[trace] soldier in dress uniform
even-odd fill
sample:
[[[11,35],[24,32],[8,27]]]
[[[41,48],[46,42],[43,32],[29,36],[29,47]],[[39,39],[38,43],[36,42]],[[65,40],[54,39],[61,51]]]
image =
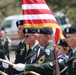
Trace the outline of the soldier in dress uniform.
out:
[[[37,63],[37,65],[32,65],[32,66],[35,66],[35,67],[40,64],[52,61],[54,60],[54,56],[53,56],[53,49],[54,49],[53,45],[52,45],[52,34],[53,34],[53,32],[52,29],[48,27],[40,28],[37,29],[37,32],[39,34],[39,42],[41,46],[43,46],[43,50],[42,49],[38,58],[36,58],[36,62],[35,63]],[[14,68],[20,71],[21,70],[21,71],[25,69],[26,70],[25,68],[25,64],[17,64],[17,65],[13,66],[13,68]],[[36,68],[34,69],[34,68],[30,68],[32,72],[32,70],[36,70],[36,72],[40,73],[41,74],[44,75],[44,74],[47,75],[48,73],[46,73],[46,71],[43,72],[43,71],[41,71],[41,69],[38,68],[37,70]],[[28,32],[28,30],[25,31]],[[26,72],[24,72],[24,75]],[[26,64],[27,66],[28,64]],[[30,36],[29,37],[30,37]],[[30,38],[29,39],[30,39]],[[38,54],[38,53],[37,53]],[[31,64],[30,65],[31,65]],[[18,66],[19,66],[19,67]],[[47,70],[47,69],[46,69]],[[23,74],[22,74],[23,75]]]
[[[46,63],[41,65],[40,64],[26,64],[26,66],[25,69],[26,71],[29,71],[30,70],[30,71],[34,71],[34,72],[40,73],[41,75],[44,75],[45,74],[45,75],[53,75],[53,63],[51,62],[51,63]],[[68,58],[67,54],[69,53],[69,47],[68,44],[66,42],[65,39],[58,40],[58,50],[59,52],[57,54],[58,54],[58,61],[59,61],[60,65],[63,65],[63,66],[60,66],[60,69],[62,71],[65,68],[65,65],[63,65],[63,63],[61,63],[62,61],[66,62]],[[61,75],[66,75],[66,70],[63,71],[61,74]],[[59,50],[61,50],[61,52]],[[61,53],[61,52],[63,52]],[[62,50],[61,49],[62,49]],[[46,71],[45,71],[46,70]],[[46,72],[46,73],[45,73]],[[21,74],[20,75],[21,75]]]
[[[25,39],[27,43],[29,44],[30,48],[32,48],[32,50],[31,53],[28,55],[27,57],[29,57],[29,55],[31,55],[29,60],[28,60],[25,58],[26,59],[25,62],[26,62],[26,64],[30,64],[30,63],[39,63],[40,65],[41,63],[45,63],[45,62],[52,61],[54,60],[53,51],[52,50],[53,50],[53,47],[51,43],[52,42],[52,38],[51,38],[52,36],[50,36],[48,34],[45,33],[45,35],[43,35],[43,32],[45,30],[47,31],[49,29],[50,33],[52,35],[53,32],[52,32],[52,29],[49,29],[49,28],[38,29],[38,30],[40,34],[38,35],[38,32],[36,31],[36,28],[25,28],[24,31],[25,32]],[[44,47],[42,50],[41,46]],[[30,60],[31,62],[27,62],[28,61]],[[37,45],[36,43],[38,43]],[[40,46],[39,48],[38,46]],[[33,52],[35,53],[33,54]],[[27,36],[28,36],[28,39]],[[37,42],[34,41],[37,41]],[[38,38],[38,37],[40,37]],[[44,41],[44,40],[46,40]],[[39,44],[41,44],[39,45]],[[31,45],[33,45],[31,46]],[[41,46],[40,46],[41,45]],[[28,50],[29,51],[29,50]],[[30,59],[31,59],[31,60]]]
[[[28,50],[29,46],[27,45],[25,40],[24,37],[23,28],[24,30],[23,24],[23,20],[18,20],[16,23],[16,25],[18,29],[18,33],[19,37],[21,40],[17,47],[16,51],[15,55],[16,53],[15,63],[23,63],[24,58],[27,50]]]
[[[66,35],[66,41],[67,43],[72,49],[69,55],[69,57],[67,61],[68,73],[68,75],[76,75],[76,27],[72,27],[74,26],[66,28],[66,30],[65,30],[67,34]]]
[[[36,34],[36,28],[24,28],[23,33],[25,34],[25,38],[26,42],[29,46],[30,47],[27,52],[25,57],[24,62],[25,63],[27,64],[28,62],[28,64],[33,63],[37,62],[36,61],[36,59],[38,56],[37,52],[39,52],[40,55],[40,47],[41,47],[38,41],[38,34]]]
[[[69,55],[69,57],[66,63],[64,64],[66,65],[68,70],[67,71],[68,75],[76,75],[76,70],[75,72],[76,68],[76,27],[68,27],[70,28],[66,28],[66,33],[67,31],[66,37],[66,41],[67,43],[72,49]],[[50,63],[38,64],[25,64],[27,65],[21,64],[24,66],[20,68],[22,69],[20,70],[33,71],[40,73],[42,75],[43,75],[42,73],[44,73],[44,74],[45,75],[54,75],[52,74],[53,72],[53,65],[50,61]],[[17,65],[13,66],[15,69],[19,70],[20,67],[18,63]],[[18,66],[19,66],[19,67],[18,68]]]
[[[52,39],[53,35],[53,32],[51,28],[47,27],[42,27],[44,28],[39,28],[38,27],[37,32],[39,35],[39,42],[42,47],[43,47],[43,51],[46,52],[47,57],[46,55],[45,58],[46,59],[44,63],[46,63],[46,61],[50,61],[52,62],[54,60],[54,56],[53,52],[54,48],[53,43],[53,37]],[[48,59],[48,55],[50,57],[49,60]],[[41,58],[40,57],[40,59],[41,59]],[[38,62],[39,62],[39,61],[38,60]]]
[[[0,58],[5,59],[7,58],[8,60],[7,55],[9,55],[9,53],[11,49],[11,41],[10,38],[6,36],[6,32],[4,28],[0,28]],[[6,51],[5,46],[6,46],[6,40],[8,42],[8,51]],[[3,62],[1,66],[1,62],[0,62],[0,70],[3,70],[2,66],[3,66]],[[8,53],[8,54],[7,54]]]
[[[1,37],[4,37],[0,35],[0,58],[4,59],[5,55],[4,42],[4,38]],[[2,63],[0,61],[0,70],[4,71],[3,70]],[[3,29],[1,27],[0,30],[0,34],[2,34]]]
[[[15,57],[16,55],[14,63],[16,64],[19,63],[23,63],[24,58],[26,54],[26,52],[29,48],[28,44],[27,46],[25,39],[24,38],[23,28],[24,30],[23,24],[23,20],[18,20],[16,23],[16,25],[18,29],[18,33],[19,37],[21,40],[17,47],[15,54],[16,54]],[[13,74],[18,74],[20,72],[14,71],[13,70]]]

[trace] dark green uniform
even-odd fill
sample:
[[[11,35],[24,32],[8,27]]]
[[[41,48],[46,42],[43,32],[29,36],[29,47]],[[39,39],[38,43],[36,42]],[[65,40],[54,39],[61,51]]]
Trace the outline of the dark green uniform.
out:
[[[26,54],[24,61],[24,63],[27,63],[25,64],[29,63],[28,64],[33,63],[37,62],[35,61],[37,57],[38,50],[40,49],[40,45],[38,43],[36,46],[35,45],[33,49],[29,49],[27,53]]]
[[[73,51],[70,52],[69,57],[67,60],[68,61],[64,61],[60,63],[60,68],[63,67],[63,69],[66,65],[67,67],[67,68],[63,73],[63,75],[72,75],[76,75],[76,70],[75,72],[76,68],[76,50],[75,48],[73,53]],[[66,70],[66,73],[65,72]],[[64,73],[65,73],[65,74],[64,74]]]
[[[30,50],[32,51],[25,57],[24,63],[28,64],[33,63],[40,63],[38,64],[44,63],[49,61],[53,61],[54,60],[53,51],[54,50],[50,50],[54,48],[51,46],[51,43],[49,44],[43,49],[41,49],[39,44],[36,45],[33,49],[34,50]]]
[[[74,26],[69,27],[65,28],[66,36],[66,40],[68,44],[72,49],[69,55],[68,62],[67,60],[67,64],[68,70],[67,68],[68,75],[76,75],[76,27]],[[73,39],[73,43],[72,41]]]
[[[7,52],[5,51],[6,49],[5,50],[6,40],[8,43],[8,55],[10,50],[11,50],[11,41],[7,36],[6,38],[2,37],[0,39],[0,58],[5,59],[5,56]],[[0,67],[2,67],[1,62],[0,63]],[[0,68],[0,70],[1,70],[1,69]]]
[[[51,66],[50,68],[50,64],[48,62],[55,60],[54,59],[54,55],[53,50],[54,48],[52,42],[49,43],[48,41],[48,43],[42,50],[41,48],[39,53],[39,48],[36,53],[37,54],[36,57],[37,58],[33,58],[34,60],[33,59],[32,63],[33,61],[36,65],[33,65],[33,63],[32,64],[28,63],[28,64],[26,64],[25,70],[28,71],[34,71],[40,73],[42,75],[50,75],[54,73],[52,72],[53,71]],[[42,35],[44,31],[45,34],[52,35],[53,32],[52,29],[48,28],[50,29],[44,28],[46,29],[43,29],[40,31],[40,29],[37,30],[40,32],[42,32],[41,33]],[[31,31],[32,27],[30,30],[30,31],[28,30],[30,29],[25,29],[24,32],[28,32],[27,31],[29,32]],[[52,41],[50,39],[52,38],[46,40],[48,40]],[[37,62],[34,62],[35,60]],[[30,64],[30,66],[28,65],[29,64]],[[32,31],[34,31],[33,29]],[[35,54],[35,52],[33,53]],[[49,66],[49,70],[48,68]],[[45,32],[45,30],[46,30],[46,31]],[[46,34],[46,32],[47,32],[47,33]],[[44,39],[44,41],[45,41],[45,40]],[[32,51],[31,52],[32,54]],[[30,58],[29,59],[30,61]],[[36,64],[36,63],[37,63],[38,64]],[[46,64],[45,65],[45,63],[46,63]],[[48,64],[47,65],[47,63],[48,63]],[[40,66],[40,64],[41,64],[41,65]],[[48,73],[48,71],[49,71],[49,72]],[[23,75],[23,74],[22,73],[22,75]],[[29,75],[29,74],[28,73],[28,75]],[[34,56],[35,56],[35,55],[34,55]]]
[[[5,43],[3,38],[0,38],[0,58],[4,59],[4,55],[5,51],[4,46]],[[0,64],[0,70],[3,70],[1,61]]]
[[[44,63],[42,64],[26,64],[25,71],[25,72],[18,74],[21,75],[27,75],[26,72],[28,71],[33,71],[39,73],[41,75],[53,75],[53,66],[51,65],[50,67],[50,63]],[[28,72],[28,73],[29,73],[30,72]]]
[[[24,57],[25,59],[26,51],[26,47],[27,49],[26,44],[24,40],[21,40],[20,43],[19,42],[15,55],[16,53],[15,63],[14,61],[15,64],[19,63],[23,63]],[[20,73],[20,72],[14,69],[10,66],[10,68],[9,68],[13,74],[10,75],[12,75]]]
[[[37,61],[33,63],[35,63],[34,65],[30,64],[31,65],[26,64],[26,66],[25,70],[28,71],[34,71],[40,73],[42,75],[53,75],[53,69],[52,68],[54,67],[50,67],[50,64],[48,63],[46,63],[54,60],[53,51],[53,47],[50,42],[41,52],[39,56],[38,55],[38,59],[37,57],[35,61]],[[45,64],[39,65],[40,64],[43,63]],[[39,63],[39,64],[35,64],[37,63]],[[44,56],[44,57],[43,58],[43,56]],[[41,60],[40,61],[40,59],[41,59]]]
[[[67,62],[68,70],[68,75],[76,75],[76,49],[75,47],[74,52],[71,52],[69,56],[69,58]]]
[[[15,55],[16,53],[15,64],[18,63],[23,63],[24,58],[26,53],[26,44],[24,40],[22,40],[18,45],[17,49]]]
[[[53,51],[54,47],[53,47],[52,43],[49,43],[49,44],[45,46],[43,50],[41,50],[41,52],[38,58],[37,59],[37,63],[42,64],[40,63],[52,62],[54,60],[54,56]]]

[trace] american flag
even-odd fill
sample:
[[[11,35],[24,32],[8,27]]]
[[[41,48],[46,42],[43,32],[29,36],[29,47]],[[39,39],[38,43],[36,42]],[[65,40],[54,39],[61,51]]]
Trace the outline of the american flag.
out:
[[[57,43],[58,39],[63,38],[63,36],[59,26],[53,14],[49,8],[44,0],[22,0],[22,11],[24,19],[24,27],[26,28],[27,26],[27,28],[31,27],[35,27],[38,28],[39,27],[40,28],[45,27],[49,27],[53,28],[54,33],[55,37],[55,43]]]

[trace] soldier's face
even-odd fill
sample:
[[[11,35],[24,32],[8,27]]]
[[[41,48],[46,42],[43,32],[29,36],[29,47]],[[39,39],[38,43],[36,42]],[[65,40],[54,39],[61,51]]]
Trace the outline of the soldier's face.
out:
[[[31,46],[35,44],[35,35],[33,34],[25,34],[25,40],[27,44]]]
[[[56,49],[57,53],[57,56],[64,54],[65,54],[64,50],[62,46],[58,46],[57,51]]]
[[[76,35],[74,34],[67,34],[66,37],[66,41],[69,46],[73,48],[75,48],[76,46]]]
[[[4,35],[4,31],[2,30],[0,30],[0,37],[3,37]]]
[[[45,35],[41,34],[39,34],[39,39],[38,40],[41,46],[44,46],[42,47],[46,46],[47,42],[46,44],[47,40],[47,37]]]
[[[20,38],[24,38],[23,29],[25,27],[21,26],[18,26],[18,34]]]

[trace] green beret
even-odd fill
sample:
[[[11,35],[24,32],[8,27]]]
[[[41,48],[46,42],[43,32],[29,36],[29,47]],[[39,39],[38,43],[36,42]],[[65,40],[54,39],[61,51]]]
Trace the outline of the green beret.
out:
[[[66,34],[76,34],[76,27],[72,27],[74,26],[70,27],[67,27],[65,30]]]
[[[36,30],[36,28],[32,27],[30,28],[24,28],[23,31],[24,34],[29,33],[33,33],[33,34],[37,33]]]
[[[49,35],[53,34],[53,32],[52,28],[46,27],[42,27],[44,28],[37,28],[37,33],[40,34],[49,34]]]
[[[66,39],[60,39],[62,40],[58,40],[58,45],[68,47],[68,45],[65,40]]]
[[[0,28],[0,30],[5,30],[5,28]]]
[[[16,20],[16,25],[17,27],[21,25],[23,25],[23,20],[18,20],[17,22]]]

